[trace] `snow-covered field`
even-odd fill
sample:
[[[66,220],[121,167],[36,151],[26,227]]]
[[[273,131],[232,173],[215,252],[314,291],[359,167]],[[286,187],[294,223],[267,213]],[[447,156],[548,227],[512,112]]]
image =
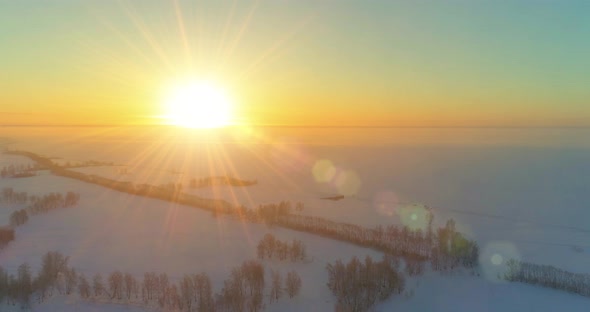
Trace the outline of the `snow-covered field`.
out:
[[[472,311],[501,312],[538,311],[587,311],[589,305],[588,298],[557,291],[522,284],[490,282],[478,277],[468,276],[444,276],[428,274],[419,278],[413,294],[410,298],[398,297],[391,298],[376,307],[375,311],[381,312],[392,311],[412,311],[463,312]]]
[[[326,144],[325,139],[298,138],[293,132],[247,144],[235,138],[223,143],[185,136],[146,135],[132,137],[118,134],[105,138],[102,131],[68,139],[37,139],[46,133],[24,137],[13,147],[70,160],[111,161],[121,166],[86,167],[74,170],[121,180],[148,184],[183,183],[185,191],[209,198],[221,198],[250,207],[285,200],[305,203],[304,214],[321,216],[332,220],[368,226],[405,223],[399,212],[409,202],[423,203],[433,208],[438,224],[454,217],[460,231],[477,240],[481,249],[481,276],[442,276],[430,273],[410,283],[414,293],[410,298],[398,296],[377,307],[376,311],[553,311],[557,310],[586,311],[590,299],[556,291],[518,284],[497,283],[497,274],[503,270],[491,260],[514,258],[560,267],[574,272],[590,272],[590,214],[588,194],[590,190],[590,147],[579,138],[589,133],[492,133],[441,135],[420,133],[411,137],[396,135],[393,141],[368,136],[363,144],[342,144],[346,136],[360,140],[363,136],[346,130],[336,143]],[[41,195],[49,192],[73,190],[81,194],[80,206],[34,217],[24,226],[17,229],[17,240],[0,253],[0,265],[13,269],[24,260],[36,267],[43,252],[56,249],[71,257],[71,264],[83,272],[109,272],[115,269],[140,274],[146,271],[164,271],[175,277],[188,273],[208,272],[218,290],[232,267],[255,257],[255,245],[264,233],[270,232],[283,239],[303,239],[314,261],[304,264],[271,264],[284,272],[295,268],[302,276],[304,286],[300,297],[270,306],[270,311],[330,311],[334,300],[326,286],[325,264],[329,261],[370,254],[379,259],[379,254],[373,251],[301,233],[235,221],[225,217],[215,218],[203,211],[121,193],[73,180],[46,175],[31,178],[0,180],[0,189],[6,186]],[[255,186],[191,189],[187,187],[189,179],[225,175],[259,181]],[[319,198],[342,193],[349,195],[338,202]]]
[[[79,171],[137,183],[163,184],[172,182],[184,184],[184,191],[208,198],[221,198],[253,208],[261,204],[288,200],[305,204],[304,214],[319,216],[333,220],[367,226],[398,224],[402,222],[398,211],[408,202],[425,204],[435,209],[435,223],[441,224],[451,217],[455,219],[460,230],[477,240],[484,249],[504,244],[517,253],[504,256],[555,265],[577,272],[587,272],[590,258],[590,228],[586,221],[590,215],[590,200],[586,195],[590,190],[590,149],[583,148],[527,147],[486,147],[460,146],[412,147],[402,146],[366,147],[362,150],[348,146],[292,146],[278,158],[289,164],[284,166],[273,158],[272,146],[254,147],[231,146],[211,148],[218,155],[227,154],[227,160],[221,163],[217,162],[210,168],[202,153],[192,151],[198,161],[182,162],[178,156],[163,162],[160,170],[143,170],[143,166],[157,168],[153,162],[133,168],[132,162],[128,162],[128,174],[120,174],[120,167],[94,167],[74,169]],[[258,185],[244,187],[220,187],[193,189],[187,187],[189,179],[223,174],[241,177],[248,180],[258,179]],[[338,201],[323,200],[319,198],[341,193],[349,172],[354,179],[358,179],[357,193]],[[316,170],[325,159],[335,168],[330,182],[324,182],[326,170]],[[183,173],[171,173],[172,168]]]
[[[265,233],[272,233],[281,240],[301,239],[307,247],[310,262],[293,264],[273,262],[268,264],[268,268],[275,267],[284,273],[294,269],[300,274],[304,285],[300,299],[269,307],[269,311],[303,311],[312,306],[319,311],[330,310],[333,304],[329,290],[324,286],[327,280],[326,263],[341,259],[348,259],[353,256],[381,258],[377,252],[307,234],[256,224],[246,223],[222,217],[216,218],[209,213],[197,209],[174,205],[166,202],[124,194],[74,180],[48,175],[43,175],[26,180],[0,180],[0,187],[9,182],[15,189],[41,195],[45,192],[66,192],[72,189],[82,195],[79,207],[67,208],[31,218],[27,224],[17,228],[16,241],[0,252],[0,264],[13,272],[21,262],[27,261],[35,271],[39,268],[42,255],[48,251],[57,251],[70,256],[70,264],[88,277],[98,273],[108,274],[116,269],[142,277],[144,272],[167,272],[172,279],[180,279],[185,273],[208,272],[217,291],[222,285],[222,281],[228,277],[232,268],[238,266],[244,261],[256,258],[256,245]]]

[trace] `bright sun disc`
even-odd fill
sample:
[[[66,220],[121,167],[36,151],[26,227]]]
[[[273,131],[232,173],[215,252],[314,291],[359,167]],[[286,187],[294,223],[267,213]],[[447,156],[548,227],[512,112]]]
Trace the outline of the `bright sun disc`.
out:
[[[174,125],[193,128],[217,128],[226,126],[231,123],[231,102],[225,91],[216,85],[209,82],[199,81],[179,85],[172,89],[166,98],[166,118],[168,122]]]

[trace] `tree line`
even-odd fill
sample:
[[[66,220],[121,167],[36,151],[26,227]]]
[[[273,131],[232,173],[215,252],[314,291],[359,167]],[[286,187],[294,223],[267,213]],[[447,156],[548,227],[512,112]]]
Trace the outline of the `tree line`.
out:
[[[276,239],[272,234],[268,233],[259,241],[257,248],[257,255],[260,260],[269,259],[275,259],[281,261],[289,260],[293,262],[306,260],[306,248],[302,241],[294,239],[291,243]]]
[[[7,188],[3,188],[1,193],[0,194],[0,202],[10,204],[25,204],[29,201],[29,197],[27,192],[18,192],[14,190],[14,189],[10,187],[5,187]]]
[[[261,222],[310,233],[367,247],[402,257],[410,264],[410,271],[420,274],[425,261],[430,261],[434,270],[450,270],[461,266],[468,267],[476,267],[479,254],[479,248],[475,241],[469,240],[456,230],[454,221],[450,220],[445,227],[434,229],[432,225],[432,214],[429,210],[428,227],[424,230],[414,230],[404,226],[395,226],[368,228],[356,225],[336,222],[319,217],[305,216],[291,213],[292,205],[290,201],[283,201],[279,203],[262,205],[254,209],[234,205],[222,200],[205,199],[200,197],[183,193],[175,189],[169,189],[147,185],[135,185],[129,182],[121,182],[97,176],[91,176],[61,168],[52,165],[50,160],[29,152],[9,152],[11,153],[30,157],[41,165],[48,165],[54,174],[77,179],[133,194],[166,200],[208,210],[216,215],[221,214],[235,216],[241,219],[253,222]],[[301,211],[304,205],[297,203],[294,208]]]
[[[279,271],[271,271],[271,282],[267,288],[265,279],[266,273],[261,263],[253,260],[247,261],[232,270],[230,276],[223,282],[223,286],[218,293],[214,293],[210,278],[206,273],[186,274],[176,282],[171,280],[166,273],[146,272],[141,279],[129,273],[114,271],[104,277],[101,273],[88,277],[69,265],[69,258],[58,252],[48,252],[43,256],[40,269],[37,275],[33,275],[31,268],[26,262],[18,267],[16,274],[11,274],[0,266],[0,304],[15,305],[27,308],[33,303],[41,303],[56,294],[63,295],[77,295],[82,299],[116,303],[131,303],[164,311],[210,312],[214,311],[251,312],[264,311],[267,297],[269,304],[278,301],[285,293],[291,298],[299,294],[302,285],[300,276],[294,271],[288,272],[284,282]]]
[[[259,182],[256,180],[245,180],[227,176],[217,176],[213,177],[209,177],[196,179],[196,178],[189,180],[189,188],[199,188],[215,186],[248,186],[255,185]]]
[[[36,171],[44,169],[37,164],[26,164],[28,165],[20,164],[16,165],[12,164],[7,166],[3,166],[0,170],[0,178],[13,178],[28,177],[36,175]]]
[[[588,297],[590,297],[590,274],[574,273],[548,265],[540,265],[511,259],[506,262],[507,270],[503,277],[506,281],[525,283],[564,291]]]
[[[77,205],[81,195],[70,191],[64,194],[58,193],[52,193],[42,196],[30,195],[26,192],[18,192],[11,188],[4,188],[0,193],[0,203],[6,203],[16,205],[23,205],[30,204],[25,208],[16,210],[9,215],[9,227],[0,227],[0,249],[11,241],[15,239],[15,234],[14,227],[20,226],[28,222],[30,216],[42,213],[46,213],[54,209],[71,207]]]
[[[335,307],[335,311],[342,312],[359,312],[368,311],[376,302],[385,300],[395,293],[400,294],[405,289],[405,279],[402,273],[398,271],[400,262],[395,258],[386,255],[381,261],[375,261],[368,255],[364,261],[360,261],[357,257],[353,257],[349,262],[345,263],[340,260],[328,264],[326,268],[329,274],[328,287],[336,297],[337,301]]]
[[[449,220],[444,227],[438,228],[435,232],[432,226],[432,222],[428,222],[428,226],[425,231],[419,229],[413,230],[406,226],[401,227],[392,225],[386,227],[378,226],[374,228],[368,228],[357,225],[335,222],[323,218],[290,214],[279,216],[276,223],[281,226],[355,244],[360,246],[372,248],[389,254],[401,257],[406,261],[408,273],[413,275],[420,274],[423,270],[424,262],[430,262],[432,269],[437,271],[450,270],[460,267],[474,268],[478,265],[479,247],[475,241],[469,240],[456,230],[454,219]]]
[[[440,271],[452,270],[460,267],[473,268],[478,265],[479,247],[475,241],[467,239],[463,234],[457,231],[455,221],[451,219],[447,221],[444,227],[434,228],[432,211],[428,211],[425,229],[411,229],[406,226],[390,225],[386,227],[380,226],[369,228],[357,225],[331,221],[320,217],[306,216],[292,213],[293,204],[289,201],[280,201],[282,202],[260,205],[255,210],[244,207],[237,208],[235,214],[243,219],[247,219],[253,222],[261,222],[310,233],[367,247],[404,258],[406,263],[405,270],[410,275],[419,275],[424,271],[426,263],[429,262],[433,270]],[[296,210],[303,210],[303,203],[295,203]],[[259,255],[264,252],[258,251]]]
[[[115,166],[114,162],[110,162],[91,160],[86,160],[88,161],[83,161],[75,162],[67,161],[63,164],[59,164],[55,162],[53,162],[54,165],[59,166],[65,168],[81,168],[86,167],[107,166]]]
[[[30,215],[34,215],[48,212],[55,209],[72,207],[78,204],[80,198],[79,194],[70,191],[63,195],[60,193],[52,193],[42,196],[30,196],[28,200],[32,203],[26,208],[14,211],[10,216],[10,225],[14,227],[25,224],[28,220]]]

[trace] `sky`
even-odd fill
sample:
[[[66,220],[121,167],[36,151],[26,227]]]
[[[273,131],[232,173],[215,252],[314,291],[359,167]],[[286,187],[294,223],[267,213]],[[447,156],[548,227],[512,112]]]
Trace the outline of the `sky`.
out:
[[[234,101],[234,122],[255,125],[437,127],[581,127],[590,126],[590,60],[590,18],[590,1],[550,0],[462,0],[403,0],[266,0],[252,1],[194,0],[18,0],[0,0],[0,124],[129,124],[158,123],[165,112],[163,95],[170,86],[187,79],[206,79],[222,86]]]

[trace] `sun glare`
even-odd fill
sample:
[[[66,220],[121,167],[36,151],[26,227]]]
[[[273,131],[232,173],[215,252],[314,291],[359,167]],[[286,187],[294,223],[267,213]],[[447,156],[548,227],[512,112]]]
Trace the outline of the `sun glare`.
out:
[[[217,128],[227,126],[231,124],[231,115],[232,103],[226,91],[215,84],[207,81],[195,81],[175,86],[167,95],[165,100],[166,110],[166,118],[169,123],[178,126],[193,128]]]

